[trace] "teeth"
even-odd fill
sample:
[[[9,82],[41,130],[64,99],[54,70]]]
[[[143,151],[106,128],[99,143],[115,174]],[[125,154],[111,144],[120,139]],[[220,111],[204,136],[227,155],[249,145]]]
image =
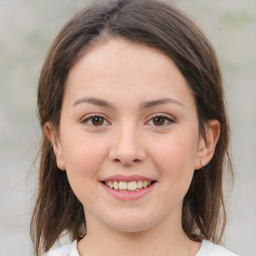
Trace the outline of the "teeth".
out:
[[[116,181],[114,181],[113,184],[113,188],[116,190],[120,189],[119,188],[119,183]]]
[[[127,190],[128,185],[127,182],[120,181],[119,184],[119,190]]]
[[[143,181],[138,181],[137,184],[137,186],[139,189],[143,187]]]
[[[133,191],[131,190],[136,190],[137,188],[137,182],[135,181],[131,181],[133,182],[129,182],[128,185],[128,190]]]
[[[129,182],[121,181],[120,182],[116,181],[107,181],[105,184],[109,187],[116,190],[123,191],[135,191],[140,189],[145,188],[151,185],[151,181],[133,181]]]

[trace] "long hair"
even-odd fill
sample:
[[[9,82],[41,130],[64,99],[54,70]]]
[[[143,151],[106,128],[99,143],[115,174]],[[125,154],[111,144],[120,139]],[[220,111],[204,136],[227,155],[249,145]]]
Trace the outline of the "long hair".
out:
[[[104,41],[108,38],[123,38],[144,45],[158,49],[171,58],[184,76],[193,94],[197,110],[200,134],[204,137],[204,125],[208,120],[216,119],[220,122],[221,130],[215,153],[210,163],[201,170],[196,170],[189,189],[184,199],[182,217],[182,224],[184,231],[191,240],[198,241],[207,239],[217,243],[221,241],[226,221],[222,183],[225,163],[228,163],[230,175],[233,175],[229,152],[229,126],[226,111],[220,70],[214,49],[199,28],[183,13],[167,3],[157,0],[114,0],[110,1],[100,1],[89,6],[76,15],[65,25],[56,38],[49,50],[40,75],[38,90],[38,111],[39,119],[42,130],[42,136],[40,152],[39,181],[37,198],[31,222],[31,235],[37,256],[49,250],[63,232],[67,232],[72,239],[80,239],[85,233],[86,224],[82,205],[74,194],[69,184],[66,173],[58,169],[52,146],[44,133],[43,128],[46,122],[51,122],[55,129],[59,129],[60,116],[66,80],[70,70],[77,61],[84,53],[87,47],[100,39]]]

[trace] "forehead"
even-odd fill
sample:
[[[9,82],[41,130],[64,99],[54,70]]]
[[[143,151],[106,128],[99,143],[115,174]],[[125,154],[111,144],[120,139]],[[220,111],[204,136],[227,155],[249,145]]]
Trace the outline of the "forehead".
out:
[[[144,90],[144,97],[152,97],[156,94],[161,97],[166,96],[166,94],[171,93],[173,97],[181,98],[185,96],[193,97],[188,85],[185,79],[170,57],[156,49],[132,42],[124,39],[119,38],[117,39],[110,39],[105,42],[97,43],[87,49],[84,54],[76,63],[70,71],[66,85],[66,94],[71,94],[74,96],[81,93],[88,94],[118,94],[134,92],[134,96],[137,97],[136,93]]]

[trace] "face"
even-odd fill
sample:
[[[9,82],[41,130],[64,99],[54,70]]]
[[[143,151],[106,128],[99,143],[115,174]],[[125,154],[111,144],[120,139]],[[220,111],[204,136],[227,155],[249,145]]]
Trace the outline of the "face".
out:
[[[195,169],[199,169],[205,144],[199,135],[198,120],[194,99],[186,81],[171,59],[157,50],[120,39],[111,39],[106,43],[97,45],[87,51],[71,70],[66,85],[61,114],[59,135],[48,130],[48,135],[52,141],[59,169],[66,170],[73,191],[84,206],[87,224],[101,225],[115,230],[128,231],[141,231],[154,227],[161,223],[176,224],[181,222],[181,215],[183,199],[189,187]]]

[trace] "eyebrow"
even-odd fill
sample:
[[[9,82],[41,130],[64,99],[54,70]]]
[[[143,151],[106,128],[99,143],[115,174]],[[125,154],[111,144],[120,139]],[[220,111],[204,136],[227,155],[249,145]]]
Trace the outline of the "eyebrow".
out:
[[[97,98],[90,97],[87,97],[79,99],[78,100],[74,102],[73,106],[75,106],[82,103],[88,103],[99,106],[111,108],[114,108],[114,106],[110,103],[104,100]]]
[[[148,108],[153,107],[157,105],[167,104],[169,103],[173,103],[183,107],[185,107],[181,102],[175,99],[171,98],[164,98],[162,99],[150,101],[145,102],[140,105],[140,108],[145,109],[143,108]]]
[[[75,106],[82,103],[88,103],[99,106],[104,107],[110,108],[114,109],[115,108],[113,104],[102,99],[91,97],[87,97],[76,100],[73,105],[74,106]],[[140,109],[143,109],[165,104],[171,103],[176,104],[180,106],[185,107],[181,102],[175,99],[171,98],[164,98],[162,99],[161,99],[149,101],[144,102],[140,104]]]

